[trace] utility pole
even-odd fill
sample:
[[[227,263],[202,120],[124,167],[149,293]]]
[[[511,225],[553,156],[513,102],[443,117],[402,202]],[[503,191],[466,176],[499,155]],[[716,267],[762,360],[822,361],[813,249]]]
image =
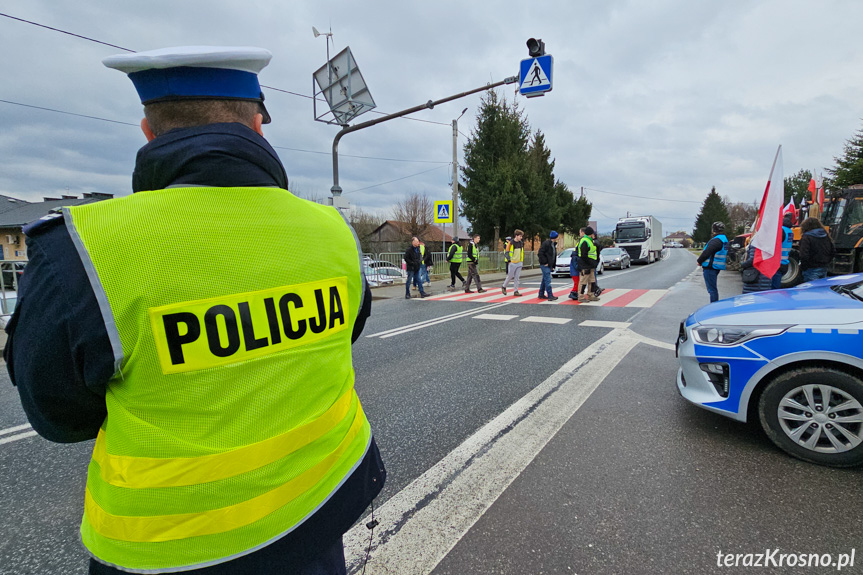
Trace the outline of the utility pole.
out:
[[[453,213],[453,238],[458,237],[459,224],[458,217],[458,152],[457,147],[458,125],[458,121],[466,112],[468,108],[465,108],[458,118],[454,119],[452,123],[453,131],[453,155],[452,166],[453,170],[452,175],[452,199],[453,205],[452,209]]]

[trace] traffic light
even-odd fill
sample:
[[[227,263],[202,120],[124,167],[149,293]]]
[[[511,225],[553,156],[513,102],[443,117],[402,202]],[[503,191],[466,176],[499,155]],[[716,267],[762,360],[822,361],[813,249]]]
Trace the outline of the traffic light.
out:
[[[529,38],[526,44],[529,52],[529,56],[534,58],[545,55],[545,44],[541,39]]]

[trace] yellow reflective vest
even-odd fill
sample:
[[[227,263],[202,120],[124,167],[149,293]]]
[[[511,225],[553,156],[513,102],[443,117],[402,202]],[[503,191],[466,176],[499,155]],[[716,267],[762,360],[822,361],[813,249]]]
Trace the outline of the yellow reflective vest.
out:
[[[363,294],[359,253],[353,234],[337,210],[304,201],[279,188],[212,188],[197,187],[142,192],[127,197],[66,209],[63,214],[98,299],[114,352],[116,372],[106,391],[107,417],[98,435],[89,467],[81,532],[84,544],[99,561],[130,571],[158,573],[219,563],[255,550],[291,531],[320,508],[361,461],[371,441],[371,431],[354,389],[350,339]],[[323,233],[331,242],[327,266],[308,266],[304,242]],[[247,239],[256,249],[238,251]]]

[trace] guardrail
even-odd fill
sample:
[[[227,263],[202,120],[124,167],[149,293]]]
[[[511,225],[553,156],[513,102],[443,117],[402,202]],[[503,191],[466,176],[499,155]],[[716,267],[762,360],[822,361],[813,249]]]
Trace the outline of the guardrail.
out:
[[[404,271],[406,267],[403,259],[404,252],[390,253],[362,253],[370,272],[376,268],[376,264],[384,264]],[[479,272],[504,272],[506,268],[505,252],[497,252],[481,251],[479,255],[478,268]],[[432,252],[431,255],[433,264],[430,276],[447,278],[450,273],[450,263],[446,261],[446,252]],[[529,269],[538,267],[538,259],[535,252],[524,251],[524,268]],[[459,269],[462,276],[466,274],[468,264],[464,255],[463,260]],[[367,277],[372,277],[377,274],[367,272]]]

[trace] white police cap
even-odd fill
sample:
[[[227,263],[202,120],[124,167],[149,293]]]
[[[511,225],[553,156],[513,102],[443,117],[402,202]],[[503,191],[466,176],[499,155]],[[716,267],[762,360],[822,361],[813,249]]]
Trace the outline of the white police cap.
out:
[[[234,99],[260,102],[265,124],[270,122],[270,117],[263,103],[264,97],[258,81],[258,73],[271,61],[272,55],[267,49],[249,47],[186,46],[111,56],[102,61],[105,66],[125,72],[132,81],[143,104],[192,99]]]

